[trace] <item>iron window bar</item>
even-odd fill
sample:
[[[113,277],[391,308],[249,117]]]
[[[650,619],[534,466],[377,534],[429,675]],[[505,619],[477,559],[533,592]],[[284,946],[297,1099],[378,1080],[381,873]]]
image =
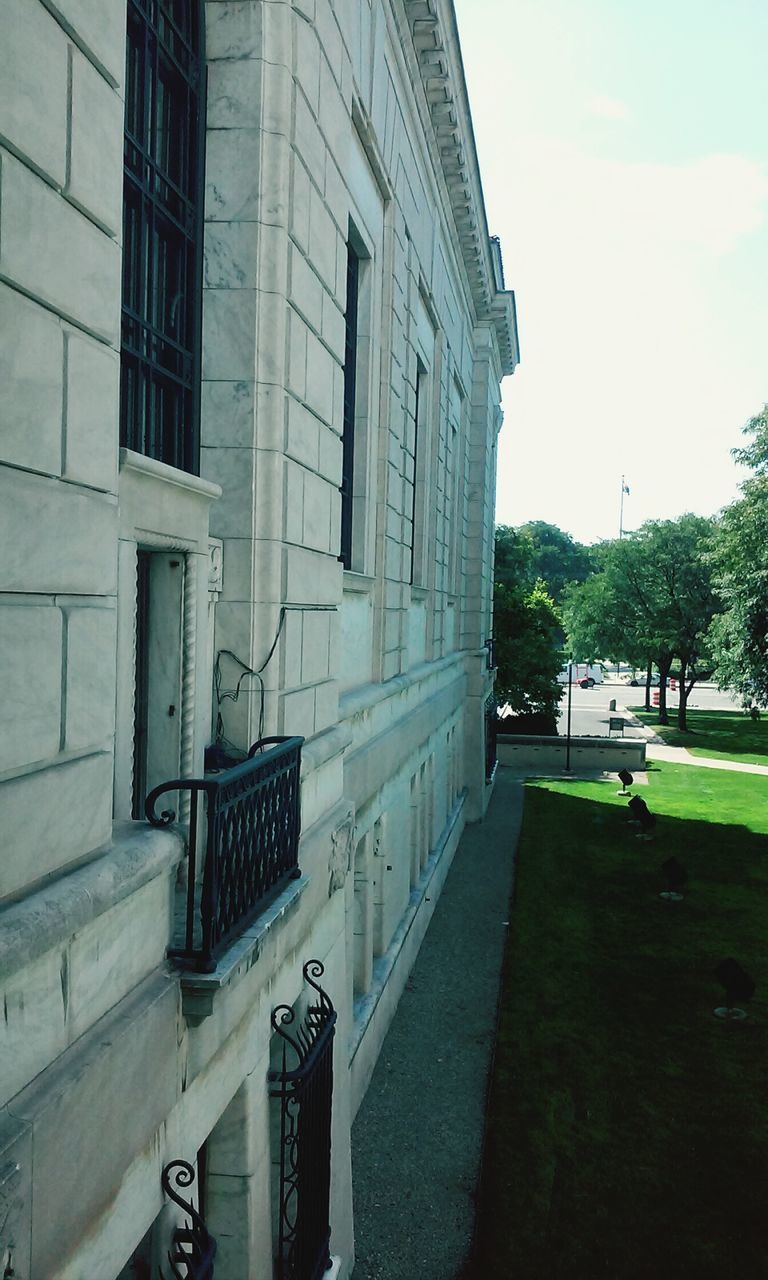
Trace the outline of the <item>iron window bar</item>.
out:
[[[298,853],[300,830],[300,773],[302,737],[265,737],[251,746],[246,760],[227,770],[198,779],[174,779],[156,786],[145,799],[145,816],[153,826],[167,827],[177,819],[173,809],[156,813],[156,803],[162,794],[184,790],[190,792],[190,808],[184,946],[169,948],[168,954],[184,967],[203,972],[214,971],[219,954],[246,929],[289,880],[299,878]],[[200,877],[198,862],[199,796],[205,796],[205,855]]]
[[[331,1265],[330,1249],[330,1179],[333,1041],[336,1015],[332,1002],[317,980],[324,974],[322,962],[310,959],[303,967],[304,980],[317,994],[317,1000],[307,1005],[302,1023],[297,1026],[295,1010],[287,1005],[276,1006],[271,1015],[272,1030],[283,1040],[281,1068],[268,1071],[272,1096],[281,1100],[279,1225],[275,1280],[319,1280]]]
[[[495,637],[490,637],[483,643],[486,650],[487,658],[487,671],[495,671],[497,667],[495,648]]]
[[[187,1161],[179,1159],[166,1164],[161,1174],[161,1184],[166,1195],[189,1216],[186,1226],[175,1225],[171,1239],[171,1250],[167,1253],[173,1280],[214,1280],[214,1262],[217,1246],[217,1242],[208,1230],[203,1218],[191,1202],[182,1197],[177,1188],[191,1187],[195,1179],[195,1168]],[[165,1279],[161,1270],[161,1280]]]

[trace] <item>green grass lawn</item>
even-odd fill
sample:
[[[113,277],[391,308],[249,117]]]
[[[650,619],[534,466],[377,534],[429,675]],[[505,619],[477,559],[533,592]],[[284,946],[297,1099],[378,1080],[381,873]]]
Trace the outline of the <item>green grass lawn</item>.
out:
[[[641,707],[631,707],[632,713],[645,724],[653,728],[669,745],[685,747],[693,754],[749,763],[768,765],[768,717],[756,722],[739,712],[689,709],[687,715],[688,731],[682,733],[676,726],[676,709],[669,712],[671,722],[668,726],[658,725],[658,712],[647,712]]]
[[[625,823],[626,801],[617,796],[615,783],[553,781],[527,784],[513,912],[504,970],[499,1029],[489,1107],[473,1276],[515,1280],[747,1280],[768,1274],[765,1192],[768,1175],[768,927],[768,809],[763,778],[663,764],[650,771],[648,787],[637,788],[660,819],[654,841],[639,840]],[[713,968],[729,954],[740,960],[758,982],[747,1022],[723,1024],[711,1012],[723,999]],[[689,891],[681,904],[663,902],[660,864],[674,852],[690,874]]]

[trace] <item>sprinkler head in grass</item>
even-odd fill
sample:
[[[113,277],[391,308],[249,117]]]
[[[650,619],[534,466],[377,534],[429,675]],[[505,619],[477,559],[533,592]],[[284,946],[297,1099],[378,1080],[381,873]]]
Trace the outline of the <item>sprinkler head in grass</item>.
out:
[[[629,794],[627,788],[633,784],[633,775],[626,769],[621,769],[617,775],[622,784],[622,790],[616,794],[620,796],[625,796]]]
[[[653,838],[653,831],[656,825],[656,817],[650,811],[645,801],[640,797],[634,795],[628,801],[628,807],[632,815],[630,822],[640,826],[641,829],[637,837],[649,840]]]
[[[723,986],[725,991],[725,1004],[714,1009],[714,1015],[720,1019],[730,1021],[742,1021],[748,1016],[745,1010],[737,1006],[736,1002],[747,1003],[755,992],[755,981],[734,958],[730,957],[723,960],[716,968],[715,975]]]
[[[661,869],[666,878],[668,889],[660,893],[660,898],[666,901],[676,902],[683,900],[683,891],[688,880],[688,874],[686,868],[680,863],[676,857],[672,856],[662,864]]]

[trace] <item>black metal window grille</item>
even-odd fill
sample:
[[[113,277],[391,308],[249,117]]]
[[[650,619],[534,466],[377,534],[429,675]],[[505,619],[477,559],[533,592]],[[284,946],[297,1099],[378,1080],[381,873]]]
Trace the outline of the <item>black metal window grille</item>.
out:
[[[341,509],[341,534],[340,559],[346,569],[352,568],[352,540],[354,473],[354,438],[355,430],[358,336],[358,315],[360,259],[352,245],[348,243],[347,248],[348,253],[345,322],[345,341],[342,460]]]
[[[300,831],[300,785],[301,737],[268,737],[252,745],[247,760],[219,774],[197,779],[174,779],[154,788],[146,798],[145,811],[148,821],[156,826],[167,826],[175,820],[174,811],[155,812],[155,805],[161,794],[181,790],[190,791],[188,870],[183,944],[168,951],[184,965],[204,972],[214,970],[218,956],[234,938],[240,935],[288,881],[299,877],[298,854]],[[198,865],[199,794],[205,795],[205,849],[201,880]]]
[[[419,459],[419,424],[421,389],[424,377],[424,371],[419,361],[417,361],[414,416],[413,482],[411,512],[411,537],[409,582],[414,585],[415,577],[415,557],[417,506],[417,470]]]
[[[196,1210],[191,1200],[186,1200],[177,1189],[191,1187],[195,1179],[194,1166],[184,1160],[175,1160],[166,1165],[161,1174],[161,1184],[166,1195],[188,1215],[186,1225],[174,1227],[168,1259],[171,1277],[175,1280],[214,1280],[214,1265],[217,1243],[208,1230],[203,1217],[202,1194],[204,1175],[201,1170],[201,1194],[200,1209]],[[160,1280],[165,1280],[165,1272],[161,1269]]]
[[[201,0],[128,0],[124,166],[121,382],[121,445],[195,474],[199,468],[199,421],[204,73]]]
[[[280,1152],[280,1207],[275,1280],[318,1280],[330,1266],[330,1180],[333,1041],[336,1013],[328,995],[317,983],[324,971],[322,963],[312,959],[302,967],[305,980],[318,996],[307,1008],[302,1024],[295,1026],[295,1010],[283,1004],[272,1011],[271,1024],[282,1041],[282,1068],[268,1072],[273,1094],[281,1103]]]
[[[485,779],[489,784],[493,779],[497,765],[497,730],[496,701],[492,692],[486,699],[484,708],[485,730]]]

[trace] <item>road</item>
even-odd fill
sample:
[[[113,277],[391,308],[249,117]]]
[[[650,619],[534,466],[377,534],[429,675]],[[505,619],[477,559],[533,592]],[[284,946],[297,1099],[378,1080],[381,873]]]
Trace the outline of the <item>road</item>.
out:
[[[609,716],[622,714],[619,710],[613,713],[609,711],[609,701],[615,698],[617,707],[640,707],[644,705],[645,692],[644,687],[632,687],[623,682],[612,682],[608,681],[587,691],[575,685],[572,692],[571,731],[572,735],[591,736],[606,736],[609,732]],[[742,708],[740,700],[720,691],[713,685],[694,686],[688,702],[689,709],[730,710]],[[561,699],[558,729],[561,734],[566,734],[567,706],[567,685]],[[670,712],[675,712],[678,705],[678,693],[667,689],[667,705]],[[624,731],[625,738],[643,736],[640,730],[627,724]]]

